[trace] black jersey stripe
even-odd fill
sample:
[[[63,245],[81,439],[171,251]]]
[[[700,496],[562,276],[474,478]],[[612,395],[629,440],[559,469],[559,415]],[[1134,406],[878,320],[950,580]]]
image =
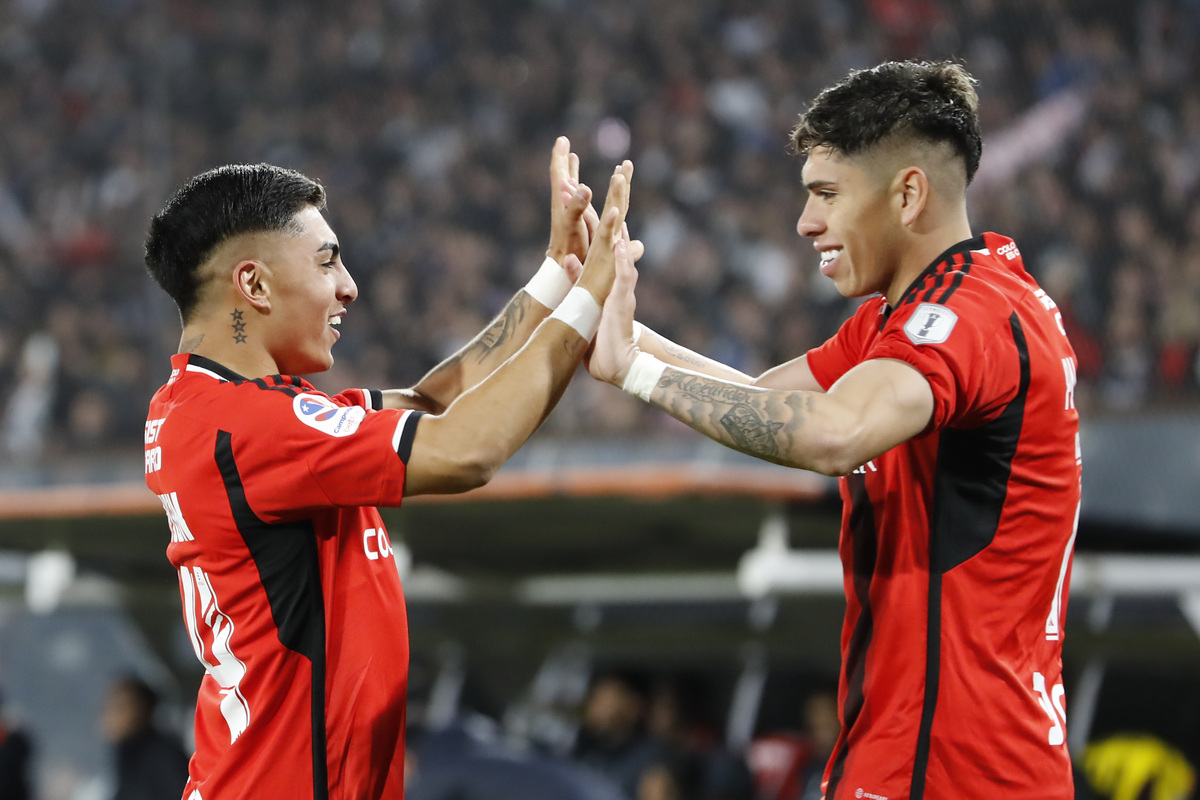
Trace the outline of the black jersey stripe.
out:
[[[260,519],[249,505],[233,453],[231,433],[218,430],[215,448],[215,460],[223,481],[234,521],[256,565],[282,644],[311,661],[311,684],[310,688],[313,794],[314,800],[328,800],[328,771],[326,757],[326,721],[325,698],[326,653],[324,604],[314,526],[311,520],[269,524]]]
[[[222,365],[212,360],[202,356],[191,354],[188,358],[188,363],[209,371],[233,383],[240,383],[245,381],[245,378]]]
[[[898,301],[896,307],[916,302],[918,295],[929,279],[934,276],[952,270],[957,266],[964,263],[970,263],[971,252],[986,247],[986,242],[982,236],[978,236],[971,239],[956,243],[945,251],[930,263],[912,282]]]
[[[400,423],[403,427],[398,438],[396,450],[402,462],[407,465],[410,457],[418,423],[425,412],[416,410],[408,412]]]
[[[947,274],[945,270],[941,268],[935,275],[931,276],[933,279],[930,283],[929,287],[921,298],[922,302],[927,302],[931,301],[935,293],[943,284]]]
[[[923,800],[931,743],[932,722],[935,714],[940,674],[940,637],[942,573],[934,569],[930,569],[926,627],[926,662],[924,696],[910,789],[910,800]],[[932,537],[930,557],[933,560],[936,537]]]
[[[831,799],[838,797],[837,790],[843,776],[850,748],[849,743],[855,732],[854,727],[864,707],[867,656],[873,639],[873,616],[870,598],[870,589],[877,562],[878,537],[873,506],[862,474],[852,474],[846,477],[851,503],[849,529],[853,538],[853,582],[856,596],[861,608],[848,644],[845,660],[847,691],[842,713],[845,730],[839,750],[834,754],[826,796]]]
[[[269,384],[264,378],[257,378],[250,381],[261,389],[281,392],[293,398],[300,394],[300,390],[289,386]]]
[[[1017,393],[995,420],[974,429],[946,429],[940,434],[934,482],[929,545],[929,577],[925,690],[910,792],[910,800],[922,800],[925,784],[940,675],[940,630],[942,584],[944,575],[984,550],[994,540],[1006,499],[1008,483],[1020,436],[1031,375],[1028,345],[1019,318],[1014,312],[1010,317],[1010,327],[1019,362],[1020,379]]]
[[[971,264],[969,261],[962,264],[957,272],[950,285],[942,295],[938,298],[936,302],[944,305],[961,285],[964,279],[970,270]]]

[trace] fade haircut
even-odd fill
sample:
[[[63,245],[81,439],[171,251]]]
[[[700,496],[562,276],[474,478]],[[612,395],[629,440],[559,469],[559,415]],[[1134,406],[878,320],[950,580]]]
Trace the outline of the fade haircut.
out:
[[[267,164],[227,165],[199,174],[183,184],[151,222],[145,244],[145,261],[149,272],[178,306],[184,323],[188,322],[199,301],[201,283],[200,268],[223,242],[243,234],[282,231],[294,226],[295,216],[309,206],[324,210],[326,198],[323,186],[296,171]]]
[[[791,135],[791,145],[796,154],[807,155],[814,148],[825,147],[840,155],[857,156],[883,143],[908,139],[936,145],[948,144],[964,163],[967,185],[971,182],[978,168],[982,150],[975,79],[959,64],[947,61],[933,62],[887,62],[871,69],[854,71],[841,82],[822,91],[803,114]]]

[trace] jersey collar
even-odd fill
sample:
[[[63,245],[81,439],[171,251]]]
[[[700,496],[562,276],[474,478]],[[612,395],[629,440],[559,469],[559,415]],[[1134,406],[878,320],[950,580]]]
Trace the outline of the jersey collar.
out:
[[[182,371],[206,373],[219,380],[233,382],[245,382],[245,378],[217,362],[200,355],[184,353],[175,355],[172,359],[172,366]]]
[[[172,366],[175,370],[205,374],[220,381],[238,384],[250,382],[265,386],[269,384],[294,388],[300,391],[314,391],[312,385],[301,377],[277,374],[251,380],[213,360],[200,355],[183,353],[174,355],[171,360]]]
[[[983,250],[987,248],[984,235],[980,235],[961,241],[951,246],[929,264],[912,282],[898,301],[896,307],[904,304],[909,295],[916,291],[926,278],[934,274],[945,264],[951,262],[954,256],[971,251]]]

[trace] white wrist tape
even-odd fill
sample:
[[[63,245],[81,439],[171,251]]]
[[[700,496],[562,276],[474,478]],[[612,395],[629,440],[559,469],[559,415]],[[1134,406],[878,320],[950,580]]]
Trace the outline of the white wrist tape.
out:
[[[649,401],[651,393],[658,383],[667,365],[650,354],[645,352],[639,352],[630,367],[622,385],[622,390],[645,401]]]
[[[526,285],[523,290],[535,300],[548,308],[553,309],[559,305],[571,289],[573,285],[566,272],[553,258],[547,256],[539,269]]]
[[[632,324],[632,340],[634,344],[638,343],[645,329],[645,326],[636,320]]]
[[[601,313],[601,307],[588,290],[581,287],[573,287],[549,317],[559,320],[574,328],[586,341],[592,341],[598,329]]]

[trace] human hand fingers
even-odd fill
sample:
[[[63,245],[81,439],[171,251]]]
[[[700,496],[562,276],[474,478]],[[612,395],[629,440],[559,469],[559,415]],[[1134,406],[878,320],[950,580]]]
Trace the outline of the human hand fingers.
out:
[[[620,385],[637,353],[632,334],[634,313],[636,305],[634,290],[636,286],[637,272],[629,251],[629,244],[623,237],[613,246],[613,251],[616,273],[612,289],[605,301],[593,350],[586,364],[589,373],[598,379]]]

